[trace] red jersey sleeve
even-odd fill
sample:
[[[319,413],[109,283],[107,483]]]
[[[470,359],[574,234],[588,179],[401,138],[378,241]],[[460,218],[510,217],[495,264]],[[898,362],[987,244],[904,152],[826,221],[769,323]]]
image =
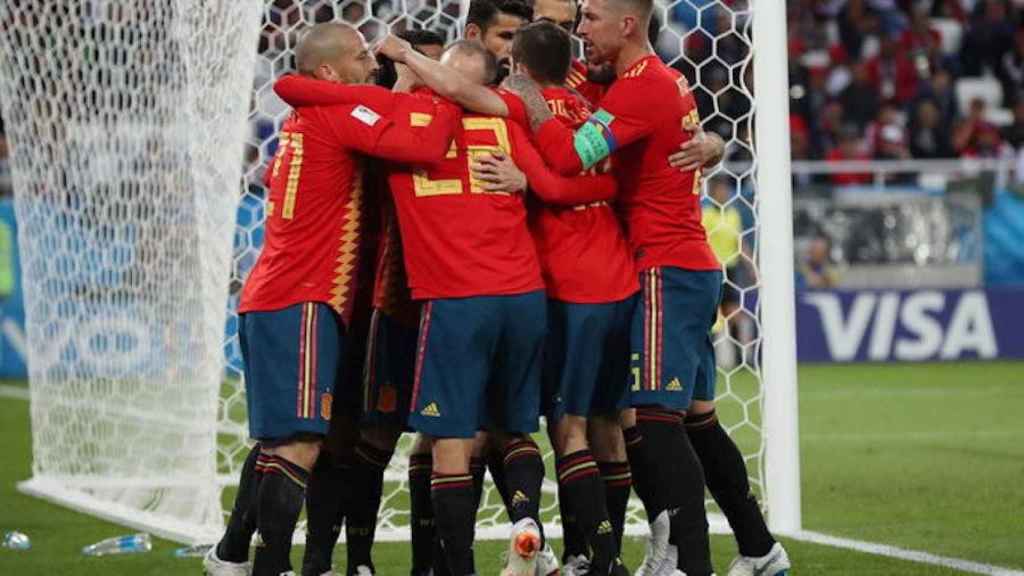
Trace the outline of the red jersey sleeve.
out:
[[[552,173],[530,141],[525,131],[516,124],[509,124],[515,162],[526,176],[531,190],[545,202],[554,204],[573,205],[612,200],[617,190],[617,183],[612,175],[580,175],[568,178]]]
[[[294,108],[308,106],[327,106],[351,104],[362,104],[371,106],[382,107],[386,106],[393,92],[379,86],[369,85],[346,85],[307,77],[295,74],[287,74],[275,81],[273,88],[276,94],[286,103]]]
[[[443,103],[435,103],[432,99],[406,94],[394,94],[386,91],[390,99],[381,99],[379,109],[367,104],[337,106],[323,108],[323,116],[338,142],[344,146],[368,155],[397,162],[426,163],[440,160],[448,150],[460,113],[457,108]]]
[[[648,136],[664,122],[665,98],[678,98],[678,93],[668,94],[654,86],[649,86],[640,75],[648,60],[644,60],[615,82],[601,102],[601,107],[590,116],[584,125],[574,132],[565,128],[557,120],[547,122],[537,131],[536,140],[546,159],[563,174],[570,174],[593,166],[619,149]]]
[[[524,104],[521,98],[517,95],[507,90],[499,88],[495,90],[496,94],[504,101],[508,110],[508,114],[507,118],[511,121],[518,123],[524,126],[529,126],[529,118]]]

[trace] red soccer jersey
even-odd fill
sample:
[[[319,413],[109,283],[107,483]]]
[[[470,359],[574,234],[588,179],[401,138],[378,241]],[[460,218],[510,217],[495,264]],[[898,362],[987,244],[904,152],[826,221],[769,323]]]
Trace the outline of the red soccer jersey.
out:
[[[625,222],[627,235],[639,270],[660,266],[671,266],[693,270],[719,270],[720,265],[708,244],[701,219],[699,171],[682,173],[669,165],[668,159],[700,124],[694,99],[683,77],[660,61],[656,55],[650,55],[636,63],[613,83],[601,103],[601,107],[575,134],[558,121],[546,122],[535,137],[549,162],[564,174],[593,166],[614,152],[613,167],[620,186],[618,206]]]
[[[331,306],[346,322],[350,319],[361,238],[361,204],[363,200],[363,162],[359,154],[368,154],[401,161],[425,161],[442,156],[452,131],[410,128],[411,120],[418,115],[440,115],[451,125],[450,111],[440,110],[431,100],[400,95],[381,89],[366,104],[300,108],[283,124],[278,150],[267,177],[269,187],[264,248],[244,287],[239,312],[278,310],[302,302],[322,302]]]
[[[386,194],[382,201],[382,232],[378,248],[374,289],[373,306],[390,317],[409,327],[417,328],[420,312],[420,304],[412,299],[405,269],[402,244],[394,204],[390,194]]]
[[[454,142],[446,157],[438,162],[411,167],[399,167],[388,178],[398,213],[409,283],[414,299],[427,299],[519,294],[544,288],[535,247],[527,227],[526,212],[522,196],[517,194],[486,193],[470,174],[469,165],[475,156],[501,150],[510,156],[527,176],[532,189],[543,199],[569,204],[610,199],[615,194],[615,186],[598,177],[561,178],[549,172],[522,127],[503,118],[467,115],[456,129]]]
[[[570,69],[566,82],[567,86],[577,91],[594,107],[598,106],[603,98],[608,89],[608,86],[592,82],[589,78],[589,73],[587,65],[583,62],[579,60],[573,60]]]
[[[639,287],[630,250],[621,230],[619,220],[607,201],[573,206],[544,205],[530,212],[530,228],[536,244],[549,297],[566,302],[585,303],[604,303],[618,301],[636,292]],[[565,88],[549,88],[542,91],[552,113],[568,127],[577,128],[590,117],[591,108],[576,94]],[[607,174],[611,164],[607,160],[600,165],[600,172]]]

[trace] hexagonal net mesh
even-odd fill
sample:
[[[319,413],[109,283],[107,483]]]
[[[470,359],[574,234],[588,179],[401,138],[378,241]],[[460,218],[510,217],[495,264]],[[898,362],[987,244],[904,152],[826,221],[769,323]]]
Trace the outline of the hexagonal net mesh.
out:
[[[276,133],[290,111],[271,91],[274,78],[293,70],[292,54],[301,29],[319,21],[342,20],[356,25],[371,42],[390,30],[430,28],[450,40],[458,37],[467,0],[259,0],[223,2],[141,0],[130,4],[93,0],[70,1],[59,12],[44,0],[10,0],[0,4],[0,93],[12,143],[28,310],[36,491],[185,540],[215,537],[222,526],[220,487],[234,482],[248,448],[244,388],[236,331],[239,292],[262,247],[265,192],[261,177],[276,149]],[[755,493],[763,490],[756,243],[757,207],[752,184],[751,12],[744,0],[657,0],[657,53],[687,76],[697,96],[705,129],[717,131],[728,143],[728,162],[707,175],[705,219],[711,240],[725,268],[729,287],[714,337],[719,358],[718,412],[745,455]],[[379,539],[408,539],[407,452],[411,439],[405,437],[388,470],[378,532]],[[478,537],[501,536],[507,523],[497,493],[490,486],[478,516]],[[544,515],[552,534],[559,533],[553,481],[546,481]],[[647,527],[641,506],[635,501],[629,511],[629,531],[636,534]]]
[[[220,491],[216,481],[217,392],[223,375],[223,345],[234,225],[260,6],[258,1],[148,0],[121,2],[6,0],[0,6],[0,96],[11,146],[25,298],[33,439],[33,480],[27,488],[109,516],[154,525],[159,531],[184,533],[189,527],[222,525]]]

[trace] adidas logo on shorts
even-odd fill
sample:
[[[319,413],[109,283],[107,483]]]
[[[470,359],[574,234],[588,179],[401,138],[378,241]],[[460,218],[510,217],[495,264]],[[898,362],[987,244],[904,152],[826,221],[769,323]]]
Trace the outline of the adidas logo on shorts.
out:
[[[440,417],[441,415],[439,408],[436,402],[432,402],[425,406],[420,413],[422,416],[433,417]]]
[[[673,378],[666,387],[666,391],[682,391],[681,381],[677,378]]]

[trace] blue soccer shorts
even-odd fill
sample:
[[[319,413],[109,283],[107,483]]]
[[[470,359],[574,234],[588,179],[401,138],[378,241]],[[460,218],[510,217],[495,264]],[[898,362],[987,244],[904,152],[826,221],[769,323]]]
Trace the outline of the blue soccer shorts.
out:
[[[374,309],[370,325],[366,360],[363,373],[363,409],[362,424],[366,426],[383,426],[406,430],[415,374],[418,328],[407,326],[380,310]]]
[[[637,298],[632,296],[623,300],[609,303],[571,303],[554,300],[548,302],[549,325],[545,348],[543,383],[544,396],[543,409],[549,421],[555,422],[564,414],[584,417],[615,414],[628,405],[628,389],[630,330]]]
[[[657,267],[640,272],[641,298],[633,316],[631,334],[631,386],[630,403],[634,406],[655,406],[673,410],[688,410],[692,399],[713,399],[715,394],[716,364],[710,332],[715,322],[722,290],[722,271],[694,271],[671,267]]]
[[[492,428],[513,433],[537,432],[540,407],[540,379],[543,343],[546,329],[546,296],[542,290],[518,295],[490,296],[432,300],[426,303],[422,312],[413,396],[409,425],[417,431],[439,438],[472,438],[480,428]]]
[[[250,433],[251,438],[264,441],[282,441],[301,434],[326,435],[331,417],[333,396],[340,379],[345,342],[344,323],[328,305],[317,302],[304,302],[280,310],[250,312],[239,315],[239,340],[244,363]]]

